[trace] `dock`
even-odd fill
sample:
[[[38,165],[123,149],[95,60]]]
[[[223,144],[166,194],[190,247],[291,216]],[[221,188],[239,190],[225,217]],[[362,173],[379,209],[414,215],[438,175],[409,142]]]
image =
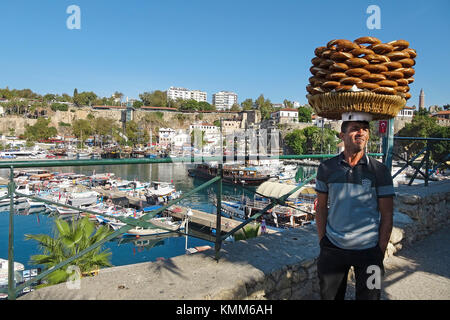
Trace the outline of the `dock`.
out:
[[[193,223],[199,225],[211,228],[212,229],[216,229],[216,220],[217,218],[215,214],[207,213],[196,209],[192,209],[192,215],[189,223]],[[238,220],[228,218],[221,216],[221,231],[226,233],[232,230],[243,222]],[[179,219],[183,219],[186,217],[187,207],[177,206],[173,206],[166,212],[173,217]],[[269,233],[273,233],[277,232],[268,228],[267,227],[266,232]]]
[[[128,192],[121,191],[107,190],[100,187],[91,189],[111,200],[115,203],[115,199],[120,199],[127,198],[130,206],[141,209],[146,206],[146,201],[139,198],[130,196]],[[191,209],[193,214],[190,218],[190,223],[196,224],[202,227],[206,227],[212,229],[216,229],[216,215],[198,210],[194,209]],[[221,231],[227,233],[242,223],[242,221],[221,216]],[[185,219],[188,208],[186,207],[174,205],[167,212],[168,214],[177,219]],[[275,233],[276,231],[266,227],[266,233]]]

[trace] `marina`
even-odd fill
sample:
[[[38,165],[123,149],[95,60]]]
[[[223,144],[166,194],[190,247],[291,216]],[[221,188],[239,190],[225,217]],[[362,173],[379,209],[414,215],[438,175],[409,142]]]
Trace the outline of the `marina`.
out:
[[[203,183],[204,180],[190,177],[188,171],[194,165],[181,163],[163,164],[78,167],[63,167],[40,169],[15,169],[15,180],[18,192],[39,197],[54,202],[79,207],[80,210],[55,206],[20,197],[15,198],[17,204],[15,218],[16,260],[24,264],[26,269],[38,267],[29,263],[30,256],[40,253],[33,242],[24,240],[24,234],[52,234],[54,230],[54,220],[78,218],[85,216],[83,209],[106,214],[132,218],[164,204],[170,194],[164,193],[170,185],[177,197]],[[215,205],[211,201],[211,195],[218,192],[214,183],[207,192],[197,193],[182,201],[172,210],[168,210],[161,218],[170,216],[179,227],[174,230],[163,229],[148,235],[138,230],[108,242],[104,245],[112,252],[112,265],[123,265],[161,259],[200,251],[206,246],[214,246],[216,224]],[[233,185],[223,184],[223,194],[228,197],[239,198],[243,195],[253,198],[253,193]],[[0,215],[2,237],[7,237],[9,203],[9,199],[4,199]],[[234,216],[223,213],[221,231],[228,232],[244,220]],[[185,213],[189,208],[193,214],[189,220],[188,240],[183,234],[187,216],[179,213],[178,207]],[[8,170],[2,169],[0,173],[2,177],[3,191],[6,196],[6,189]],[[156,188],[163,192],[152,198],[145,197],[145,193]],[[266,232],[271,233],[284,230],[268,223]],[[105,224],[105,221],[99,221],[99,216],[88,214],[89,218],[99,224]],[[0,247],[0,257],[7,257],[7,247]],[[3,238],[2,243],[8,243],[7,238]],[[148,245],[144,244],[144,239],[148,240]]]

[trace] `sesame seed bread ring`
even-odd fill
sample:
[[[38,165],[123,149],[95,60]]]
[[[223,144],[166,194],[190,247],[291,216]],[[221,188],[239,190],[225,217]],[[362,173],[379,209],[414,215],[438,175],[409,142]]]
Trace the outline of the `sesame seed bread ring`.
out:
[[[329,91],[327,90],[322,89],[324,88],[318,87],[313,87],[312,90],[312,94],[319,94],[324,93]]]
[[[329,59],[322,59],[322,61],[319,66],[319,68],[328,69],[329,66],[334,63],[334,61]]]
[[[410,56],[407,52],[401,51],[394,51],[386,54],[386,58],[387,56],[391,61],[395,61],[403,59],[410,58]]]
[[[394,50],[394,48],[392,45],[380,43],[379,44],[375,44],[368,47],[368,48],[372,50],[377,54],[385,54]]]
[[[379,86],[379,85],[374,83],[362,82],[361,83],[357,83],[356,86],[360,89],[365,89],[372,90],[380,87]]]
[[[333,72],[341,72],[345,71],[349,69],[348,65],[347,65],[344,63],[335,63],[329,66],[329,70]]]
[[[314,67],[314,66],[310,68],[310,72],[314,75],[318,75],[316,74],[320,71],[324,71],[324,69],[318,67]]]
[[[335,52],[337,51],[333,48],[331,49],[326,49],[326,50],[322,52],[321,57],[321,58],[325,59],[329,59],[334,52]]]
[[[403,67],[407,68],[411,67],[415,65],[415,61],[413,59],[409,58],[405,59],[402,59],[397,62],[400,62],[401,63]]]
[[[312,85],[307,85],[306,88],[307,92],[311,94],[314,94],[313,87]]]
[[[340,84],[340,82],[334,81],[328,81],[324,82],[321,86],[322,88],[333,89],[337,88]]]
[[[387,77],[387,79],[392,80],[400,79],[404,77],[404,74],[402,72],[398,71],[388,71],[380,73]]]
[[[335,90],[338,92],[344,91],[348,91],[352,89],[351,88],[354,86],[350,85],[342,85],[338,86]]]
[[[344,78],[348,77],[345,73],[341,72],[333,72],[335,73],[331,73],[328,75],[326,77],[327,80],[338,81]]]
[[[363,82],[364,81],[360,78],[354,77],[348,77],[340,80],[340,84],[345,85],[352,85]]]
[[[337,50],[340,51],[350,51],[358,47],[359,46],[351,41],[343,39],[334,39],[336,40],[332,40],[327,43],[327,48],[331,48],[336,46]]]
[[[374,37],[364,36],[366,37],[361,37],[354,40],[355,43],[360,45],[361,44],[370,44],[370,45],[382,43],[380,42],[382,41]]]
[[[415,57],[416,59],[417,54],[415,49],[409,48],[404,49],[402,52],[405,52],[409,54],[410,58],[414,59]]]
[[[381,86],[379,87],[391,87],[393,88],[398,86],[398,83],[396,81],[390,80],[382,80],[376,83],[379,85]]]
[[[384,75],[380,74],[375,74],[373,73],[368,75],[362,76],[361,77],[361,78],[363,81],[372,83],[384,80],[386,80],[386,77]]]
[[[409,86],[396,86],[398,87],[394,87],[394,88],[397,92],[406,93],[410,90]]]
[[[395,89],[390,87],[380,87],[378,88],[374,89],[371,91],[378,94],[395,95],[397,93]]]
[[[313,87],[317,87],[321,85],[322,83],[326,81],[325,79],[316,77],[310,77],[309,79],[310,83]]]
[[[409,42],[405,40],[397,40],[389,42],[387,44],[391,45],[391,46],[400,48],[400,50],[401,50],[405,49],[409,47]]]
[[[369,61],[363,58],[352,58],[345,61],[345,62],[348,66],[356,68],[363,67],[369,64]]]
[[[371,50],[366,48],[356,48],[351,51],[351,53],[353,56],[354,57],[362,57],[368,55],[373,54],[375,53]]]
[[[314,57],[311,61],[311,62],[313,65],[314,66],[319,66],[320,64],[323,60],[323,59],[318,57]]]
[[[379,73],[383,72],[388,71],[388,67],[381,64],[371,64],[364,66],[364,70],[365,69],[372,73]]]
[[[410,77],[406,79],[408,82],[408,84],[412,84],[410,83],[414,82],[415,79],[412,77]]]
[[[411,94],[408,92],[406,93],[403,94],[403,95],[406,100],[410,99],[411,98]]]
[[[345,72],[346,75],[350,77],[361,77],[361,76],[370,74],[371,73],[367,70],[362,68],[353,68],[346,71]]]
[[[331,54],[330,59],[334,61],[345,61],[354,57],[353,56],[350,52],[343,52],[339,51],[337,52],[333,52],[335,53]]]
[[[314,52],[316,56],[320,58],[323,52],[329,48],[322,46],[317,48],[316,48]]]
[[[403,78],[404,79],[398,79],[394,80],[398,83],[399,86],[407,86],[409,84],[407,79]]]
[[[413,76],[415,74],[415,70],[412,68],[400,68],[393,71],[399,71],[403,73],[405,78],[407,78]]]
[[[328,70],[323,69],[319,70],[316,74],[316,76],[320,78],[325,78],[328,74],[332,73]]]
[[[394,70],[402,67],[402,64],[399,62],[385,62],[387,63],[383,63],[381,64],[385,66],[390,70]]]
[[[374,54],[370,54],[366,56],[365,55],[365,59],[369,61],[370,63],[374,64],[379,63],[390,62],[390,59],[384,55]]]

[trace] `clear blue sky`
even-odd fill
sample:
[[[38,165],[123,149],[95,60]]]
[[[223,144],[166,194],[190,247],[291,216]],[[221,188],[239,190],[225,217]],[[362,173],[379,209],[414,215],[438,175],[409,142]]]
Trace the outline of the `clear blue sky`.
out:
[[[450,1],[392,1],[366,0],[316,1],[284,0],[275,1],[255,0],[169,0],[130,0],[126,1],[72,0],[9,1],[0,3],[0,86],[19,89],[28,88],[39,93],[73,93],[74,87],[80,91],[93,91],[101,96],[109,96],[117,90],[132,98],[145,91],[167,90],[171,85],[206,91],[210,102],[214,93],[223,89],[236,92],[240,102],[247,98],[255,99],[262,93],[274,103],[281,103],[285,98],[306,103],[306,85],[310,76],[309,70],[314,49],[336,38],[353,40],[361,36],[375,36],[386,42],[398,39],[408,40],[411,47],[417,50],[415,82],[411,84],[411,98],[407,105],[418,105],[419,89],[424,88],[426,106],[450,104],[450,18]],[[66,27],[67,7],[74,4],[81,8],[81,30],[70,30]],[[381,29],[368,30],[366,23],[370,15],[366,11],[369,5],[379,5],[381,12]]]

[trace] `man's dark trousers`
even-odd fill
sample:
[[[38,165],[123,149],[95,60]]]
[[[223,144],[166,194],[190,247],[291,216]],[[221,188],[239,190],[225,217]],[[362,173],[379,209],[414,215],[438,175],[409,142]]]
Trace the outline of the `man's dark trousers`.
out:
[[[381,278],[384,274],[383,260],[384,256],[378,245],[372,248],[361,250],[352,250],[342,249],[336,246],[325,236],[320,240],[320,253],[317,266],[320,288],[320,295],[323,300],[344,300],[347,284],[348,271],[352,265],[354,268],[356,287],[356,300],[380,300],[380,291]]]

